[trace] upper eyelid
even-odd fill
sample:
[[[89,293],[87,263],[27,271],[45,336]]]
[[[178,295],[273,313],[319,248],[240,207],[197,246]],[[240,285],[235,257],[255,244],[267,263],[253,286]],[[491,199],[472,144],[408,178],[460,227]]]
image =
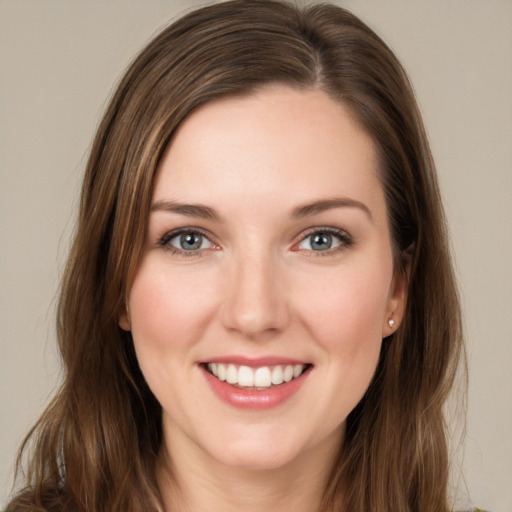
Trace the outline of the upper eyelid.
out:
[[[323,251],[315,251],[308,249],[298,249],[318,255],[328,255],[353,245],[354,241],[353,237],[350,233],[343,229],[329,226],[324,226],[320,227],[314,227],[301,234],[292,245],[292,247],[296,247],[310,237],[318,233],[326,233],[337,237],[341,243],[339,246]]]
[[[178,228],[167,231],[162,235],[157,238],[158,245],[163,245],[168,243],[174,238],[184,233],[196,233],[206,238],[211,244],[218,245],[214,238],[210,233],[205,230],[201,228],[195,227],[184,227],[182,228]]]
[[[160,236],[161,239],[166,238],[172,238],[181,234],[186,233],[196,233],[200,234],[204,236],[210,240],[212,236],[208,231],[202,228],[198,227],[191,227],[187,226],[185,227],[177,228],[168,230],[164,234]]]
[[[327,226],[321,226],[309,228],[302,232],[297,238],[298,241],[304,240],[304,239],[317,233],[327,233],[347,239],[347,238],[352,240],[353,236],[349,232],[344,229]]]
[[[348,232],[344,229],[332,226],[326,225],[325,226],[321,225],[322,226],[313,226],[309,228],[307,228],[301,233],[305,233],[306,236],[312,234],[310,233],[323,232],[342,233],[346,233],[348,236]]]

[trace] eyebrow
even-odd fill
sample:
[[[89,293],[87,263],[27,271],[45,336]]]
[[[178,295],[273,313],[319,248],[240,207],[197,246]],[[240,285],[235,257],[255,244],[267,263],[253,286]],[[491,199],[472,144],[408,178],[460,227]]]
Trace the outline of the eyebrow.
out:
[[[374,220],[370,209],[363,203],[355,199],[343,197],[337,197],[333,198],[328,198],[300,205],[293,209],[291,214],[292,218],[301,218],[321,213],[331,209],[343,207],[358,208],[364,212],[371,222]]]
[[[344,207],[357,208],[364,212],[371,222],[373,222],[373,217],[369,208],[363,203],[351,198],[342,197],[338,198],[333,198],[323,199],[297,206],[291,211],[291,218],[302,218],[324,212],[331,209]],[[169,201],[160,200],[152,204],[151,208],[151,212],[160,211],[165,211],[191,217],[197,217],[217,222],[221,222],[222,218],[214,209],[202,204],[186,204]]]
[[[218,213],[213,209],[207,206],[200,204],[184,204],[171,201],[165,201],[157,201],[151,205],[151,212],[160,211],[165,211],[191,217],[197,217],[218,222],[222,220]]]

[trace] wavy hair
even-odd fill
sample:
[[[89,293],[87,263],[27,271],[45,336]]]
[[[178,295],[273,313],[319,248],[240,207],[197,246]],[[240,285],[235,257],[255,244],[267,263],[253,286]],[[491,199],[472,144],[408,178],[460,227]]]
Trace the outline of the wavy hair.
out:
[[[8,506],[9,511],[42,511],[111,512],[160,511],[164,509],[155,478],[155,467],[162,440],[161,408],[145,382],[136,360],[131,335],[117,326],[144,248],[155,173],[162,155],[182,121],[201,105],[223,97],[246,95],[267,84],[278,83],[301,89],[319,88],[349,109],[374,140],[378,152],[380,177],[387,201],[396,269],[404,271],[403,256],[406,252],[411,261],[406,312],[401,327],[384,343],[377,371],[365,396],[349,416],[345,441],[327,485],[321,510],[332,512],[343,509],[353,512],[447,512],[448,457],[443,405],[454,378],[462,347],[460,311],[447,240],[447,234],[434,165],[420,115],[408,77],[388,46],[358,18],[341,8],[327,4],[299,7],[280,0],[233,0],[194,10],[164,30],[137,56],[118,85],[97,132],[85,171],[77,229],[62,283],[57,322],[64,377],[60,390],[24,441],[18,457],[18,469],[25,467],[25,486]]]

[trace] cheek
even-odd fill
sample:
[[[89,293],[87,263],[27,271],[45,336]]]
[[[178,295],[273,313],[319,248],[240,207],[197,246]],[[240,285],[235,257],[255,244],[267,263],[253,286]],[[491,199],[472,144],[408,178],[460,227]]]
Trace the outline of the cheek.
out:
[[[376,342],[380,343],[382,336],[382,328],[387,309],[390,280],[387,276],[375,273],[340,273],[329,276],[324,281],[329,284],[323,288],[319,287],[317,282],[316,292],[311,294],[302,293],[301,305],[303,321],[307,324],[310,330],[316,333],[315,338],[330,351],[334,349],[347,350],[360,350],[362,344]]]
[[[208,318],[213,314],[212,299],[213,295],[212,284],[208,279],[190,279],[188,272],[171,272],[164,263],[149,260],[141,265],[130,293],[130,313],[131,329],[137,354],[141,367],[150,363],[156,365],[185,363],[190,348],[198,337],[198,333],[205,329],[208,323]]]
[[[327,431],[335,429],[342,423],[361,400],[369,386],[377,367],[382,343],[382,325],[387,303],[388,280],[378,273],[360,274],[339,273],[326,280],[330,285],[321,293],[302,295],[302,321],[322,353],[320,364],[323,392],[315,394],[314,401],[324,420],[323,428]]]
[[[303,289],[315,290],[315,294],[301,292],[301,318],[317,345],[321,347],[328,369],[329,389],[333,393],[326,400],[325,407],[330,402],[339,404],[341,416],[346,416],[363,396],[372,378],[378,363],[383,334],[382,329],[386,316],[390,286],[392,277],[392,263],[390,258],[382,264],[375,262],[366,264],[359,268],[351,267],[337,268],[325,274],[321,280],[317,278],[316,283],[303,283]],[[319,283],[326,283],[323,287]]]

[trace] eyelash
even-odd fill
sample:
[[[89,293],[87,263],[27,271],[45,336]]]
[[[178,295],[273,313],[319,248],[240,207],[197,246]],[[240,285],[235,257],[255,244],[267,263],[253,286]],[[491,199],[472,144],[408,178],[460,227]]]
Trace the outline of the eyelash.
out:
[[[195,235],[199,235],[207,240],[212,244],[215,245],[210,239],[208,235],[202,230],[197,228],[184,228],[176,230],[167,233],[159,240],[159,245],[172,254],[184,257],[199,256],[203,255],[204,249],[190,250],[184,250],[173,246],[170,242],[181,235],[186,234]]]
[[[327,234],[338,238],[340,244],[336,247],[321,251],[305,250],[310,257],[322,257],[331,256],[340,252],[350,247],[355,243],[351,235],[345,231],[340,229],[326,226],[327,227],[318,227],[312,228],[305,233],[297,243],[295,243],[293,247],[297,247],[310,237],[320,234]],[[300,248],[295,250],[301,250]]]
[[[307,231],[298,242],[294,243],[292,250],[296,251],[303,250],[310,254],[308,256],[319,257],[329,256],[342,251],[352,246],[354,242],[352,237],[345,231],[337,228],[329,227],[315,227]],[[199,235],[207,240],[212,244],[215,245],[210,239],[207,233],[200,229],[196,228],[183,228],[166,233],[157,244],[174,255],[185,257],[200,256],[204,254],[205,249],[185,250],[174,247],[170,242],[174,239],[184,234]],[[318,234],[325,234],[332,235],[337,238],[340,242],[338,246],[321,251],[296,248],[310,237]]]

